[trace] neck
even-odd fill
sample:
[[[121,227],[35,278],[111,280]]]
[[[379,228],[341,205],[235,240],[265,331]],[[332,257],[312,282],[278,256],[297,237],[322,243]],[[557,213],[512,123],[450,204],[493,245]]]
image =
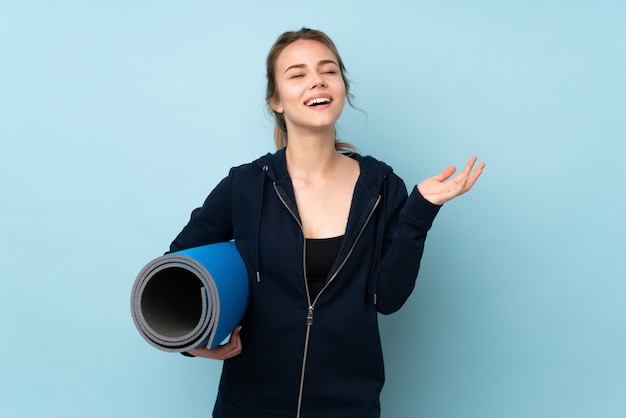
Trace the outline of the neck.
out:
[[[287,164],[291,177],[296,177],[318,175],[322,176],[334,170],[341,155],[335,149],[334,129],[331,135],[290,135],[286,152]]]

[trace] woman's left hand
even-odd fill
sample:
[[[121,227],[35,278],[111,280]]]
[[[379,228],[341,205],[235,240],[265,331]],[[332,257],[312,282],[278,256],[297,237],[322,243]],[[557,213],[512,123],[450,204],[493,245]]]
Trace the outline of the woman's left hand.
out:
[[[454,178],[449,178],[455,173],[456,169],[454,166],[446,167],[440,174],[424,180],[417,186],[419,191],[425,199],[434,204],[441,205],[452,199],[465,193],[471,189],[478,179],[486,165],[484,162],[479,163],[473,171],[471,171],[477,160],[477,157],[472,157],[462,171],[457,174]]]

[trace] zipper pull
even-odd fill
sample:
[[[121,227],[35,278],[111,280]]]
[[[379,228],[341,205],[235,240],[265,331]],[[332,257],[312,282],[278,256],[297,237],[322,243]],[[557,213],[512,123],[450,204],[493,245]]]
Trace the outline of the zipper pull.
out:
[[[313,306],[309,306],[308,310],[307,319],[307,326],[311,326],[313,323],[313,310],[314,310]]]

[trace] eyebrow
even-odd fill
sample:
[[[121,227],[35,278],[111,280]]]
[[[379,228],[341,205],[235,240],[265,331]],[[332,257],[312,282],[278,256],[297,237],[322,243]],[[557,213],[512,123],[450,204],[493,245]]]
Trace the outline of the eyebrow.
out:
[[[298,69],[306,67],[306,65],[304,64],[296,64],[291,66],[290,66],[283,72],[285,73],[293,69]],[[322,66],[330,63],[336,65],[338,68],[338,64],[334,61],[329,59],[327,60],[322,60],[317,63],[318,66]]]

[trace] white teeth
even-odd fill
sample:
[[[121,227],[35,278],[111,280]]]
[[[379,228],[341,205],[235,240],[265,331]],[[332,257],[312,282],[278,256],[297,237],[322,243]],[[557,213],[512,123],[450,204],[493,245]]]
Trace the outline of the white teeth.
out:
[[[329,98],[317,98],[311,100],[306,103],[307,106],[311,106],[319,104],[331,103]]]

